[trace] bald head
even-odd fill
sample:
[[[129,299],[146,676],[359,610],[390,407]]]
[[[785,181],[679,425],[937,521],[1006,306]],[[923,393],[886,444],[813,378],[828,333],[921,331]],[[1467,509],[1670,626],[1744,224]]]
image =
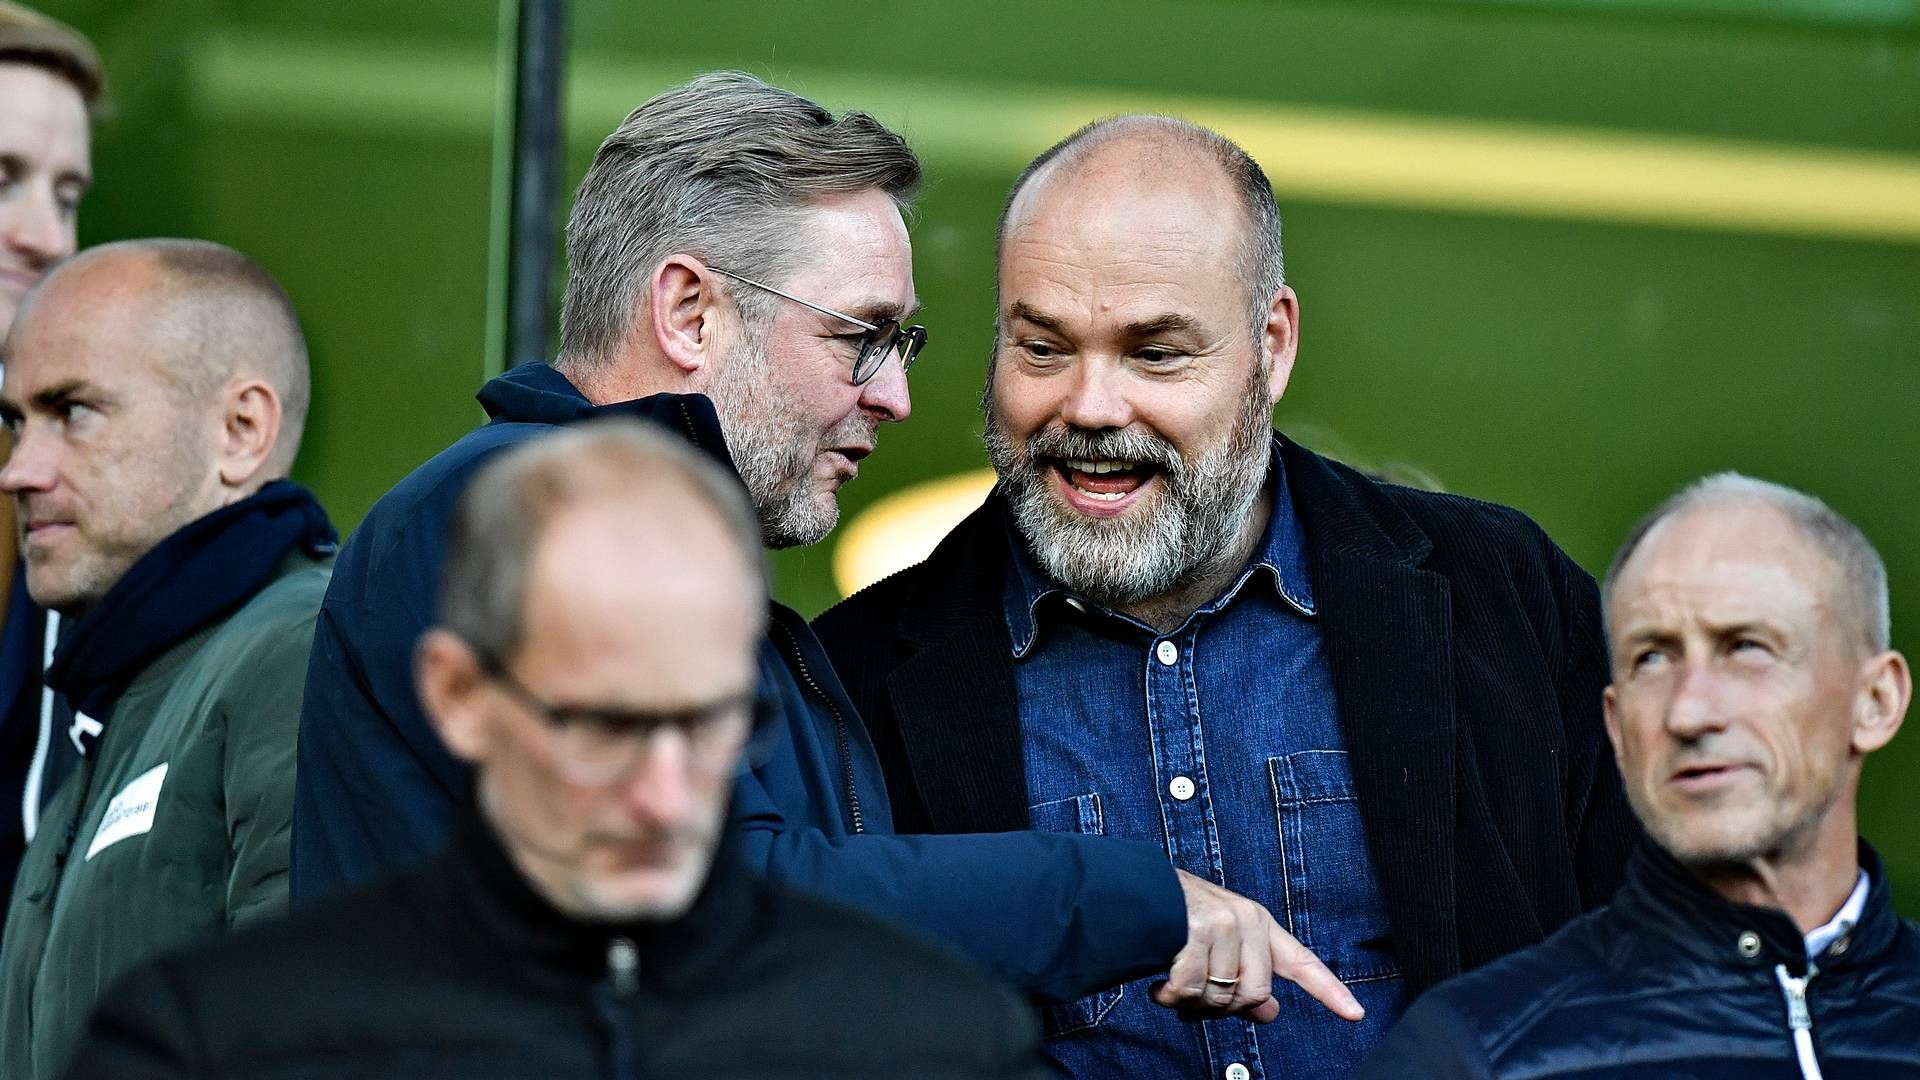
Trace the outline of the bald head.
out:
[[[142,239],[103,245],[85,251],[58,267],[26,298],[8,356],[34,348],[36,329],[90,339],[102,347],[115,342],[131,344],[150,360],[184,402],[207,405],[237,379],[257,379],[273,389],[281,414],[276,445],[261,480],[285,477],[297,453],[311,398],[307,348],[290,298],[263,268],[236,250],[207,241],[180,239]]]
[[[1238,227],[1232,245],[1233,273],[1247,290],[1253,325],[1264,324],[1271,299],[1284,283],[1282,226],[1270,182],[1256,162],[1234,142],[1211,130],[1173,117],[1151,114],[1129,114],[1090,123],[1036,157],[1017,178],[1003,208],[997,237],[1003,256],[1010,236],[1040,216],[1077,206],[1084,215],[1092,214],[1087,201],[1148,193],[1185,195],[1207,208],[1209,218],[1232,220]]]
[[[61,264],[29,292],[7,340],[0,410],[16,440],[0,484],[16,501],[30,589],[42,605],[69,613],[82,612],[153,546],[190,521],[252,495],[268,482],[287,476],[298,448],[309,394],[306,349],[287,297],[265,272],[237,252],[206,242],[144,239],[95,248]]]
[[[1787,526],[1791,535],[1814,556],[1810,563],[1826,570],[1813,585],[1846,638],[1868,652],[1881,652],[1891,647],[1890,614],[1887,573],[1880,555],[1859,528],[1818,498],[1785,486],[1729,471],[1703,478],[1671,496],[1636,525],[1611,562],[1604,579],[1603,600],[1611,603],[1615,587],[1648,542],[1680,518],[1757,520]],[[1733,529],[1734,534],[1756,543],[1762,534],[1759,529]]]

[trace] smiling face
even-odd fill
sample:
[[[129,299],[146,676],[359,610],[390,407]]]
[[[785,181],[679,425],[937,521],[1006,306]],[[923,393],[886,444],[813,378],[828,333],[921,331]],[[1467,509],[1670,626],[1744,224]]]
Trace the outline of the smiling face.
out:
[[[1225,177],[1194,154],[1172,169],[1141,167],[1139,148],[1123,138],[1035,176],[1011,209],[1001,252],[999,334],[987,390],[987,445],[1023,537],[1050,578],[1104,603],[1126,604],[1164,593],[1191,578],[1239,543],[1267,471],[1272,408],[1291,373],[1296,306],[1290,289],[1282,289],[1263,328],[1250,327],[1247,282],[1238,240],[1246,216]]]
[[[1851,865],[1854,799],[1863,753],[1885,741],[1870,720],[1878,707],[1872,687],[1885,658],[1871,656],[1835,598],[1841,595],[1836,567],[1787,516],[1766,504],[1717,502],[1682,511],[1654,526],[1616,579],[1608,605],[1615,678],[1605,697],[1607,724],[1633,806],[1654,839],[1684,863],[1704,867],[1737,866],[1761,859],[1798,858],[1829,847]]]
[[[23,296],[55,263],[75,252],[77,208],[91,181],[89,124],[85,104],[73,84],[39,67],[0,61],[0,340],[4,340]]]
[[[749,320],[728,360],[713,371],[704,387],[716,405],[734,461],[761,519],[769,547],[813,544],[827,535],[838,521],[837,490],[858,473],[859,462],[875,448],[879,424],[904,420],[911,410],[906,375],[897,358],[890,358],[865,385],[854,386],[850,377],[864,333],[861,328],[769,294],[755,299],[749,309],[770,312],[762,321]],[[769,284],[799,298],[875,324],[889,318],[905,321],[916,307],[908,233],[895,203],[885,193],[875,190],[820,200],[802,213],[800,247],[808,254],[797,271]],[[735,296],[753,286],[727,283]]]

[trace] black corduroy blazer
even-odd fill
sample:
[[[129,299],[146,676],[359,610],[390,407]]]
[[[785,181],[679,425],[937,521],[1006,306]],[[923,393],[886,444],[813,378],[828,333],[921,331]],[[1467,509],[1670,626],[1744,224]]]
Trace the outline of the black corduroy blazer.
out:
[[[1378,866],[1396,953],[1411,993],[1535,942],[1575,916],[1606,903],[1619,885],[1638,826],[1630,812],[1604,731],[1600,697],[1608,680],[1596,584],[1532,522],[1513,508],[1383,484],[1277,436],[1307,551],[1335,696],[1371,852]],[[1004,503],[997,493],[945,538],[928,560],[859,592],[821,616],[814,625],[869,729],[886,768],[898,831],[948,833],[1028,829],[1022,738],[1009,634],[1001,607],[1009,543]]]

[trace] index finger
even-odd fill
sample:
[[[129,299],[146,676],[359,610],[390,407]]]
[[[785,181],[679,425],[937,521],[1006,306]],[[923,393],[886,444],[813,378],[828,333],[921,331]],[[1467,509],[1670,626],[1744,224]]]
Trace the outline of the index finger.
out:
[[[1365,1010],[1351,992],[1316,955],[1276,924],[1269,933],[1275,974],[1295,984],[1343,1019],[1356,1022],[1364,1018]]]

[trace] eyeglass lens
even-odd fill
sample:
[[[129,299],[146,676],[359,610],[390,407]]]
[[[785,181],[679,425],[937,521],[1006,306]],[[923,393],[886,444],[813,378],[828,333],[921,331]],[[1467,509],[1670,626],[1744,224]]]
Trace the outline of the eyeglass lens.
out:
[[[910,369],[925,340],[925,331],[918,327],[902,328],[896,320],[886,320],[870,336],[855,367],[852,380],[857,384],[864,384],[876,374],[891,352],[899,351],[904,372]]]
[[[587,720],[574,720],[554,728],[557,750],[569,773],[581,783],[609,783],[628,775],[644,754],[651,753],[662,733],[683,737],[691,764],[705,771],[727,771],[748,740],[753,725],[750,708],[727,709],[681,722],[667,722],[640,728],[608,725]]]

